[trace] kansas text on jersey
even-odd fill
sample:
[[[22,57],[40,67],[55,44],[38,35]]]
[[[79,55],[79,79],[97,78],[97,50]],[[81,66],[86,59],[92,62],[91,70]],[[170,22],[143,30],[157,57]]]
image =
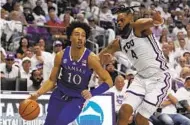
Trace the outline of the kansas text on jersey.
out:
[[[88,66],[88,56],[90,55],[91,51],[86,48],[83,54],[79,60],[77,61],[72,60],[71,55],[70,46],[65,49],[64,54],[62,60],[60,72],[58,79],[57,85],[60,90],[66,94],[70,96],[78,97],[82,97],[81,96],[82,89],[83,90],[88,88],[89,81],[92,73],[92,71]]]

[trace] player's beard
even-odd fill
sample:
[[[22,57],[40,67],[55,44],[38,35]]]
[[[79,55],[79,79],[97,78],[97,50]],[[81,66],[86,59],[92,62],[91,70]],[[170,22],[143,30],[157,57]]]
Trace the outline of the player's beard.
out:
[[[130,32],[132,28],[130,27],[130,23],[128,23],[128,25],[127,23],[123,29],[119,29],[119,34],[120,34],[122,38],[127,38],[128,37]]]

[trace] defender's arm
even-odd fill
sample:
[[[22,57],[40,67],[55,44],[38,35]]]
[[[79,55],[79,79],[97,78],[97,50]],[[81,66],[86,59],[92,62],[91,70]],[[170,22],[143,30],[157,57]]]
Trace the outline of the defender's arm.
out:
[[[160,14],[158,14],[160,13],[155,11],[153,12],[152,13],[152,18],[146,18],[138,19],[135,23],[134,21],[133,26],[134,28],[139,30],[139,32],[141,32],[145,30],[152,28],[151,27],[160,25],[164,23],[164,21]]]
[[[111,60],[111,55],[112,55],[117,51],[119,51],[120,50],[119,39],[116,39],[114,40],[105,48],[99,53],[99,56],[101,64],[106,64],[110,62]],[[107,53],[107,57],[105,56]],[[112,54],[110,55],[108,54]]]
[[[113,84],[111,77],[108,72],[104,69],[103,68],[100,63],[98,56],[92,53],[91,54],[88,58],[88,64],[89,68],[93,69],[101,79],[104,82],[102,83],[96,88],[91,91],[85,90],[83,90],[81,94],[84,99],[89,99],[93,96],[101,94],[108,90]]]
[[[109,86],[110,88],[113,84],[113,82],[111,77],[107,71],[101,66],[98,56],[93,53],[92,52],[88,59],[89,66],[92,70],[93,69],[103,82],[107,83]]]

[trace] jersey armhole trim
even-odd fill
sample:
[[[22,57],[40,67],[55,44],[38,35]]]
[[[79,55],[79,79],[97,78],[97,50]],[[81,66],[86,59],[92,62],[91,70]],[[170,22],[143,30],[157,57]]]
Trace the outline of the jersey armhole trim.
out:
[[[119,39],[119,48],[121,52],[122,50],[121,43],[121,39]]]

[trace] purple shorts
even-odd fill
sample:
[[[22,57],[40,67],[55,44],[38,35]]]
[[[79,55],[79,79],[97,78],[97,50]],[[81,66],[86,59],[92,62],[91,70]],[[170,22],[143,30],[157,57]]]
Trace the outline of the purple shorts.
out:
[[[48,113],[46,118],[45,123],[44,125],[68,125],[68,124],[76,119],[82,110],[83,105],[85,101],[83,98],[75,97],[70,97],[61,92],[57,87],[52,93],[50,98],[47,111]]]

